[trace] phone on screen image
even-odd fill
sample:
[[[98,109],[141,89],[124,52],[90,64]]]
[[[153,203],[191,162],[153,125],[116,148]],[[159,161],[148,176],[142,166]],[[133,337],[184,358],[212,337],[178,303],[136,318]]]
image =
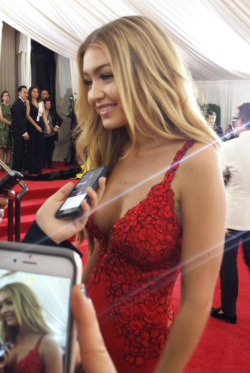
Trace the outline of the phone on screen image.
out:
[[[70,306],[71,289],[74,284],[81,283],[82,263],[79,255],[71,250],[46,246],[4,242],[0,242],[0,358],[1,366],[4,362],[4,371],[27,371],[32,372],[33,361],[35,357],[34,373],[36,373],[38,363],[40,371],[45,371],[47,362],[53,360],[53,368],[56,373],[73,373],[75,366],[75,355],[76,333]],[[5,355],[5,350],[11,345],[10,352]],[[40,347],[44,343],[48,348]]]
[[[86,172],[79,181],[74,188],[66,200],[61,206],[57,212],[55,216],[58,218],[68,217],[72,215],[79,215],[82,211],[81,207],[81,203],[84,198],[88,200],[87,189],[88,187],[92,187],[95,191],[98,187],[98,180],[107,173],[107,166],[101,166],[103,167],[96,168]]]

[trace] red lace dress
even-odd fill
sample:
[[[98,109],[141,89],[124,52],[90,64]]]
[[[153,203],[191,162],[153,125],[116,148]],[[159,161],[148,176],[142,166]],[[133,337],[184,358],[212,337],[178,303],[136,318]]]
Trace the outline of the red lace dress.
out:
[[[89,279],[87,286],[88,294],[94,304],[106,346],[112,358],[119,373],[129,373],[138,372],[149,373],[153,372],[169,334],[174,318],[174,312],[172,302],[172,293],[175,281],[179,272],[182,237],[181,227],[174,209],[174,193],[171,187],[171,183],[179,166],[179,162],[189,148],[193,145],[194,141],[188,141],[177,153],[171,167],[167,172],[162,182],[152,187],[146,198],[137,205],[129,210],[114,226],[109,235],[102,234],[90,216],[87,225],[89,234],[97,238],[100,244],[100,250],[97,263]]]
[[[28,354],[28,355],[21,360],[15,365],[14,370],[15,373],[43,373],[44,371],[43,366],[40,355],[39,354],[39,350],[40,346],[43,336],[38,340],[38,341],[35,347]]]

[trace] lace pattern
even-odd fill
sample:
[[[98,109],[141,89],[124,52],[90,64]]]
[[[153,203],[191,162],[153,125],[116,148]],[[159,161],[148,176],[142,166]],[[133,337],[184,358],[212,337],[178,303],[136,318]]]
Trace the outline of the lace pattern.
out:
[[[178,218],[174,210],[174,193],[171,188],[171,184],[180,161],[188,149],[193,145],[194,141],[188,141],[177,153],[171,167],[167,172],[162,182],[152,187],[146,198],[137,205],[129,210],[114,226],[108,237],[101,233],[90,216],[87,227],[90,234],[100,241],[100,250],[98,260],[94,270],[91,275],[87,287],[89,292],[101,279],[105,281],[106,294],[109,306],[109,313],[115,325],[118,335],[124,337],[124,357],[127,362],[133,365],[143,365],[147,359],[158,358],[163,348],[173,322],[174,314],[172,303],[172,293],[174,284],[179,272],[180,257],[181,253],[182,233]],[[105,249],[109,238],[109,250]]]

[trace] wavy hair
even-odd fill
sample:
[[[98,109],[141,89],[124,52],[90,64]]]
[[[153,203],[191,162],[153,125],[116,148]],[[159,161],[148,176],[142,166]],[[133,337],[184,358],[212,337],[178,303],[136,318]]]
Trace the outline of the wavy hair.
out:
[[[6,292],[11,297],[15,311],[18,322],[18,325],[13,327],[8,326],[4,319],[0,315],[0,332],[1,338],[3,342],[8,341],[16,342],[15,341],[18,335],[20,327],[25,327],[31,332],[35,333],[48,334],[53,333],[46,323],[42,312],[42,308],[34,292],[25,284],[16,282],[16,283],[7,284],[0,289],[0,292]]]
[[[120,18],[107,24],[91,33],[81,45],[78,50],[79,86],[79,95],[76,106],[76,111],[78,119],[78,123],[82,130],[77,141],[77,149],[79,155],[84,161],[85,157],[83,152],[86,147],[91,161],[91,167],[96,167],[106,164],[111,171],[129,140],[127,131],[124,127],[113,130],[108,130],[103,127],[100,117],[87,101],[87,88],[84,84],[83,67],[84,54],[89,47],[99,47],[106,55],[110,63],[115,79],[120,97],[130,130],[131,142],[129,148],[135,146],[138,135],[153,136],[176,140],[187,140],[192,139],[207,144],[214,144],[216,148],[220,140],[216,134],[208,127],[204,118],[201,113],[195,98],[192,82],[189,72],[185,67],[173,43],[163,31],[151,20],[142,16],[130,16]]]
[[[3,102],[3,96],[5,93],[9,93],[8,94],[10,98],[10,94],[9,91],[5,90],[1,92],[1,102]]]

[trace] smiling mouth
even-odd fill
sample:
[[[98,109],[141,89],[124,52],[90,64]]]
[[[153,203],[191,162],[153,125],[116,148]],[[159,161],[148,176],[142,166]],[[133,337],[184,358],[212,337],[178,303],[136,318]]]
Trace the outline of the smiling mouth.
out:
[[[100,115],[101,114],[103,114],[114,108],[116,105],[117,104],[110,104],[112,105],[108,105],[104,107],[99,108]]]

